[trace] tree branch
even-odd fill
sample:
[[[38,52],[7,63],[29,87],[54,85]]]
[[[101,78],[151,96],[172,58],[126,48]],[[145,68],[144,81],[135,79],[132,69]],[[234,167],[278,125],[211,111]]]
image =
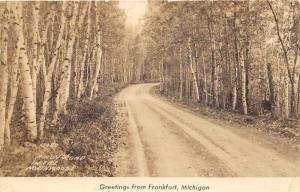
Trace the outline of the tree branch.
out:
[[[287,51],[284,45],[280,32],[279,24],[278,19],[276,15],[272,5],[269,0],[266,0],[266,1],[268,4],[272,13],[276,26],[277,34],[279,40],[284,54],[284,58],[288,73],[288,76],[292,85],[293,85],[294,81],[294,78],[293,80],[289,64],[287,53]]]

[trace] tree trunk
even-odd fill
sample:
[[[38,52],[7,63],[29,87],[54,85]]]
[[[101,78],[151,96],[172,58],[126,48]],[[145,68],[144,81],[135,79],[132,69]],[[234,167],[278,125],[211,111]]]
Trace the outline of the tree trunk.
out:
[[[204,103],[206,107],[208,104],[208,93],[207,78],[206,69],[206,65],[203,53],[202,52],[202,57],[203,71],[204,91],[204,98],[205,96]]]
[[[235,111],[236,110],[237,102],[237,85],[238,77],[237,70],[238,72],[237,67],[237,63],[235,63],[234,66],[234,73],[232,83],[232,111]]]
[[[280,102],[281,100],[280,94],[281,82],[282,76],[280,68],[280,60],[277,52],[276,57],[277,64],[278,78],[276,90],[277,94],[276,92],[276,115],[278,118],[281,114],[282,109],[281,106]]]
[[[287,70],[288,77],[291,85],[291,113],[294,117],[296,115],[295,108],[295,88],[294,73],[293,75],[291,68],[290,70],[290,66],[288,56],[288,52],[284,44],[284,42],[281,36],[278,19],[276,14],[270,1],[268,0],[266,0],[272,13],[275,23],[276,27],[276,31],[281,47],[283,52],[284,60]]]
[[[76,36],[75,45],[75,58],[73,74],[73,78],[71,81],[73,82],[72,99],[76,99],[78,94],[79,81],[80,81],[81,66],[84,61],[83,54],[84,50],[84,46],[83,48],[82,45],[85,41],[84,42],[85,32],[85,25],[83,25],[85,20],[86,14],[87,16],[87,11],[89,3],[85,3],[81,6],[84,8],[80,9],[79,8],[80,15],[78,23],[78,28],[77,26],[76,34],[79,34]]]
[[[73,7],[73,10],[72,15],[70,20],[69,33],[68,39],[66,52],[63,64],[62,73],[62,80],[61,85],[59,89],[59,97],[60,97],[58,109],[59,112],[64,111],[62,112],[67,113],[66,105],[69,98],[70,88],[71,71],[72,67],[71,65],[72,59],[73,51],[75,40],[75,33],[76,27],[75,29],[76,20],[78,13],[78,3],[70,3],[69,8]]]
[[[194,61],[193,56],[192,45],[191,47],[192,41],[190,36],[188,40],[189,48],[189,56],[190,62],[189,60],[191,73],[192,74],[194,87],[196,96],[196,101],[198,102],[200,101],[199,90],[197,78],[197,75],[194,68]]]
[[[9,12],[8,3],[6,3],[6,7],[7,6],[4,10],[4,13],[0,16],[2,16],[1,20],[3,19],[4,21],[0,27],[0,40],[1,44],[0,51],[0,60],[0,90],[0,150],[3,148],[5,140],[5,131],[6,117],[5,119],[6,111],[6,104],[8,85],[8,65],[7,61],[8,45],[8,34],[9,22],[8,24],[9,18]]]
[[[300,112],[300,75],[298,75],[298,87],[297,94],[298,92],[297,101],[297,113],[299,116]]]
[[[20,17],[19,24],[17,28],[17,34],[19,38],[20,48],[20,68],[21,80],[22,92],[24,100],[25,109],[26,121],[28,133],[28,140],[31,141],[35,141],[37,137],[36,113],[36,106],[34,101],[33,92],[32,79],[31,79],[29,63],[26,48],[23,29],[24,24],[23,17],[23,5],[18,4],[15,10],[16,14],[18,14],[19,12]]]
[[[36,99],[37,81],[37,75],[39,67],[38,64],[38,50],[40,38],[39,35],[39,2],[34,2],[33,11],[32,10],[33,16],[33,52],[32,69],[32,80],[33,94],[34,102],[36,105]]]
[[[248,113],[247,99],[246,86],[246,75],[245,64],[244,55],[242,52],[242,58],[240,66],[241,68],[241,96],[242,106],[243,114],[247,115]]]
[[[213,34],[213,28],[211,19],[210,17],[208,23],[209,35],[211,51],[211,64],[212,68],[211,73],[212,96],[213,102],[213,106],[219,107],[218,94],[218,85],[217,68],[215,54],[215,38]]]
[[[240,86],[239,79],[240,81],[239,75],[240,77],[239,71],[240,73],[239,67],[240,63],[239,54],[237,34],[236,18],[236,14],[234,11],[234,55],[235,59],[234,74],[234,80],[232,90],[232,109],[233,111],[236,110],[238,104],[239,98],[239,84]]]
[[[99,75],[101,67],[102,61],[102,35],[100,26],[99,21],[99,16],[97,8],[99,8],[97,4],[96,5],[96,22],[95,22],[97,30],[96,35],[96,47],[95,52],[96,50],[95,63],[95,69],[92,81],[91,89],[90,94],[90,101],[93,97],[93,96],[97,83],[97,82]]]
[[[47,110],[48,108],[50,96],[52,85],[52,78],[56,63],[58,59],[58,55],[61,48],[62,41],[63,39],[63,35],[65,27],[65,20],[66,22],[65,13],[66,4],[65,0],[62,4],[62,12],[60,20],[61,25],[56,43],[54,52],[52,57],[51,62],[49,65],[46,77],[45,78],[44,95],[41,113],[39,121],[39,137],[42,138],[44,134],[44,128]]]
[[[267,66],[268,80],[269,84],[270,98],[271,106],[271,110],[274,117],[275,114],[275,92],[274,88],[273,75],[271,63],[268,63]]]
[[[218,89],[218,77],[216,61],[215,54],[215,38],[213,38],[212,55],[212,89],[213,101],[213,105],[217,107],[219,107]]]
[[[81,61],[79,79],[77,91],[77,98],[80,98],[83,92],[84,86],[84,78],[85,62],[88,61],[88,54],[90,39],[90,24],[91,20],[90,16],[91,2],[88,2],[87,14],[87,18],[86,27],[87,28],[85,41],[84,43],[84,47],[83,60]]]
[[[7,115],[5,123],[5,141],[8,146],[11,142],[10,133],[10,125],[14,108],[16,100],[18,89],[18,85],[19,81],[18,77],[19,59],[20,48],[19,40],[17,40],[17,42],[15,46],[15,50],[14,56],[12,60],[11,70],[10,79],[10,96],[8,102]],[[15,14],[13,14],[11,15],[13,23],[13,28],[16,29],[17,29],[18,19]]]
[[[178,59],[180,59],[179,63],[180,65],[179,69],[180,77],[180,100],[184,99],[183,98],[183,68],[182,53],[182,49],[180,45],[180,51],[179,55],[180,53],[180,58]]]
[[[162,55],[161,64],[159,65],[160,77],[160,92],[161,94],[164,93],[165,88],[164,75],[164,53],[162,53]]]
[[[289,118],[290,113],[289,106],[289,80],[288,76],[286,76],[284,77],[285,85],[285,89],[284,102],[285,106],[284,110],[284,114],[285,118]]]
[[[245,27],[246,32],[245,47],[245,62],[246,80],[246,95],[247,107],[249,111],[250,109],[250,89],[249,83],[250,79],[249,75],[250,69],[250,49],[251,48],[250,43],[250,34],[249,29],[250,27],[246,26],[248,27]],[[249,23],[250,23],[251,18],[250,11],[250,0],[247,0],[246,3],[246,13],[247,17],[246,22]]]

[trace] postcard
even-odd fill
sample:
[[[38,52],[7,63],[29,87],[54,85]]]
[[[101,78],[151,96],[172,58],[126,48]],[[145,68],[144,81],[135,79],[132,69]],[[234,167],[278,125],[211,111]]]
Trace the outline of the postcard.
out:
[[[70,191],[75,192],[101,191],[105,192],[126,191],[136,192],[149,191],[196,191],[227,192],[231,191],[300,192],[300,2],[296,0],[233,0],[229,1],[213,0],[190,1],[178,0],[116,0],[91,1],[81,0],[77,1],[0,1],[0,192]]]

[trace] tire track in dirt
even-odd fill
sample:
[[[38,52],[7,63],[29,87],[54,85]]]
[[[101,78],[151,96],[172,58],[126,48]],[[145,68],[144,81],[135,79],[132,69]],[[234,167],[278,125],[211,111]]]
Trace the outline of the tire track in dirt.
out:
[[[158,98],[151,95],[150,90],[157,84],[138,84],[129,87],[122,91],[120,99],[126,103],[126,109],[128,113],[128,119],[129,123],[127,128],[133,140],[134,145],[135,157],[129,157],[128,161],[134,161],[135,166],[139,170],[138,176],[208,176],[212,175],[217,176],[299,176],[300,167],[298,161],[291,161],[291,158],[278,153],[267,146],[256,142],[247,138],[247,133],[243,136],[237,134],[232,131],[194,115],[193,113],[174,106]],[[213,167],[213,172],[205,167]]]

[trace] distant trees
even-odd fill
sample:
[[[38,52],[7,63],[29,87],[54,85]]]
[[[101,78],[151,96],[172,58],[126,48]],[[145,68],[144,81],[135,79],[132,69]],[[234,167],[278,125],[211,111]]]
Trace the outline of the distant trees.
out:
[[[208,105],[216,108],[235,111],[245,114],[261,114],[267,111],[271,111],[274,117],[298,117],[300,106],[299,92],[300,88],[299,75],[296,71],[299,65],[299,32],[300,6],[298,1],[267,1],[211,1],[187,2],[149,1],[148,9],[146,14],[143,32],[146,49],[146,58],[153,67],[160,71],[161,92],[168,95],[184,99],[197,101],[203,105]]]
[[[60,114],[68,113],[68,107],[71,103],[84,97],[93,99],[101,86],[117,83],[124,83],[160,80],[160,93],[190,101],[194,100],[201,105],[248,114],[260,114],[270,110],[274,117],[294,118],[299,116],[300,112],[299,44],[300,6],[298,1],[198,1],[184,1],[171,2],[150,0],[142,26],[126,26],[126,14],[119,7],[117,2],[90,1],[78,2],[0,2],[0,123],[0,149],[12,142],[11,132],[15,131],[13,122],[17,119],[23,122],[27,141],[34,142],[43,140],[45,129],[58,121]]]
[[[124,70],[124,58],[128,58],[119,47],[128,47],[128,32],[125,26],[126,18],[125,13],[118,6],[118,2],[87,2],[6,2],[0,3],[0,45],[1,51],[0,62],[0,149],[11,143],[11,126],[14,130],[16,117],[25,117],[26,137],[25,141],[34,142],[43,140],[45,130],[48,126],[57,121],[60,113],[68,113],[68,105],[83,97],[94,98],[97,93],[98,87],[113,83],[123,82],[127,79],[128,70]],[[20,112],[15,109],[22,109]]]

